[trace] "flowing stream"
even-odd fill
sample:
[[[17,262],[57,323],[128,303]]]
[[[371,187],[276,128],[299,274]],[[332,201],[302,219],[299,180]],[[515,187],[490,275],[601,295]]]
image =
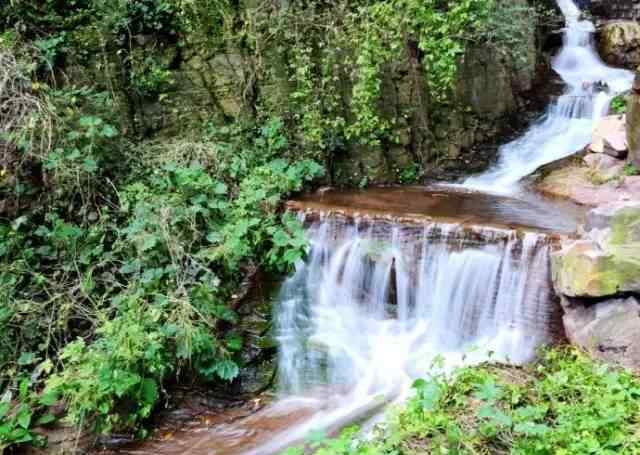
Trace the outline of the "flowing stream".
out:
[[[563,47],[552,63],[567,89],[522,137],[500,148],[498,163],[486,173],[468,179],[461,188],[431,189],[372,190],[362,193],[323,193],[296,205],[311,245],[309,256],[284,283],[274,310],[275,332],[279,347],[278,369],[280,397],[272,404],[242,419],[236,419],[181,434],[174,442],[161,439],[127,453],[164,453],[269,455],[303,440],[313,430],[332,431],[354,421],[370,424],[379,418],[385,405],[408,397],[412,382],[435,368],[446,372],[457,366],[492,360],[522,363],[533,359],[537,348],[561,335],[559,308],[550,285],[549,255],[556,237],[551,232],[572,233],[576,226],[564,216],[520,200],[466,191],[472,189],[488,193],[517,192],[519,181],[542,165],[573,153],[590,142],[594,122],[605,114],[614,95],[630,88],[632,73],[605,66],[595,52],[592,40],[594,24],[580,18],[580,12],[571,0],[557,0],[566,18]]]
[[[334,215],[320,218],[309,223],[307,233],[312,245],[310,256],[284,284],[277,315],[281,388],[285,394],[300,395],[322,390],[320,399],[341,405],[319,413],[299,428],[289,428],[287,438],[298,439],[311,429],[330,428],[333,423],[366,416],[382,404],[402,399],[409,393],[412,382],[432,369],[435,363],[445,372],[457,366],[492,359],[517,363],[527,362],[533,358],[537,347],[552,340],[559,321],[549,277],[549,240],[547,234],[437,222],[414,226],[364,218],[346,218]]]
[[[328,429],[356,419],[367,421],[383,404],[407,397],[413,381],[437,365],[446,372],[457,366],[492,359],[520,363],[533,359],[537,347],[552,340],[558,319],[549,274],[549,237],[544,233],[438,221],[415,224],[375,221],[357,214],[342,216],[320,211],[321,215],[307,222],[307,235],[312,245],[309,257],[284,284],[276,313],[279,360],[280,390],[286,396],[298,396],[315,402],[321,409],[250,454],[270,453],[304,437],[310,430]],[[606,113],[613,97],[631,87],[632,73],[608,67],[599,59],[593,44],[594,24],[581,18],[581,12],[571,0],[557,0],[566,20],[563,46],[552,65],[567,86],[563,94],[550,105],[545,115],[517,140],[500,148],[498,163],[485,174],[469,178],[462,187],[486,192],[517,193],[518,182],[542,165],[574,153],[590,142],[594,123]]]
[[[580,10],[572,0],[556,0],[565,17],[564,45],[552,63],[553,69],[559,74],[566,86],[563,94],[549,106],[544,116],[532,125],[524,135],[500,148],[498,161],[495,166],[483,174],[469,178],[461,185],[465,188],[493,193],[512,194],[518,192],[518,182],[543,165],[568,156],[590,144],[595,123],[608,112],[610,103],[615,96],[630,89],[633,81],[633,73],[626,70],[609,67],[602,62],[596,51],[593,39],[595,28],[592,22],[582,19]]]

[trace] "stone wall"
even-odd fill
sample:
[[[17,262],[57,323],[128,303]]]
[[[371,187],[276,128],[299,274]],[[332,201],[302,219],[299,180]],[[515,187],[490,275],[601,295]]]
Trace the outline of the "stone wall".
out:
[[[532,30],[525,45],[518,52],[518,69],[514,69],[512,56],[505,55],[493,47],[481,45],[471,46],[461,60],[453,104],[433,110],[426,89],[420,53],[415,43],[408,42],[403,57],[386,67],[379,109],[385,117],[397,119],[394,134],[400,141],[376,148],[347,144],[328,164],[331,184],[354,186],[360,184],[407,182],[417,179],[437,161],[447,160],[463,171],[469,162],[458,157],[477,143],[487,141],[497,136],[522,104],[522,94],[531,89],[538,63],[535,30]],[[289,96],[292,91],[288,63],[282,52],[267,50],[260,63],[267,73],[257,75],[254,71],[257,62],[240,47],[213,51],[205,45],[182,48],[177,56],[174,48],[157,45],[144,45],[158,54],[158,60],[171,62],[172,71],[171,84],[159,98],[127,99],[124,123],[146,137],[176,135],[195,120],[209,120],[219,123],[255,116],[276,115],[292,119]],[[343,82],[343,99],[347,105],[351,92],[348,79],[339,74]],[[86,67],[78,67],[79,77],[99,77],[98,72],[87,71]],[[119,61],[114,57],[110,73],[118,75]],[[139,36],[135,39],[146,43],[150,37]],[[525,5],[528,0],[512,0]]]
[[[513,55],[506,55],[494,46],[481,44],[470,45],[461,59],[452,102],[445,106],[434,106],[429,98],[421,53],[417,44],[408,39],[401,58],[385,66],[379,111],[385,118],[394,120],[393,140],[374,148],[353,144],[341,138],[327,165],[330,171],[327,183],[346,186],[391,183],[409,183],[419,180],[427,174],[449,178],[470,171],[470,162],[482,169],[487,163],[487,154],[475,154],[474,144],[489,142],[500,136],[525,104],[523,95],[532,88],[539,61],[535,23],[523,43]],[[126,66],[116,54],[97,54],[91,61],[69,61],[66,72],[77,85],[107,77],[103,85],[110,88],[120,83],[119,95],[123,130],[148,138],[170,137],[182,134],[190,125],[200,121],[222,124],[240,120],[279,115],[289,122],[292,132],[296,127],[296,112],[291,109],[292,77],[289,56],[275,43],[258,57],[239,43],[212,48],[209,43],[186,39],[187,44],[178,49],[174,43],[157,41],[153,36],[138,35],[131,37],[138,51],[172,69],[169,85],[164,87],[160,96],[137,95],[127,88],[123,70]],[[336,70],[344,118],[350,119],[351,68]],[[453,170],[446,177],[434,163]],[[530,0],[508,0],[526,6]]]
[[[612,202],[589,211],[583,231],[583,237],[578,240],[565,240],[561,249],[552,255],[552,267],[554,284],[557,292],[561,297],[564,314],[563,320],[568,338],[574,343],[589,351],[595,357],[640,372],[640,303],[638,299],[640,289],[640,203],[633,201],[621,202]]]
[[[591,4],[590,8],[592,13],[597,17],[606,20],[636,20],[640,19],[640,0],[591,0]]]

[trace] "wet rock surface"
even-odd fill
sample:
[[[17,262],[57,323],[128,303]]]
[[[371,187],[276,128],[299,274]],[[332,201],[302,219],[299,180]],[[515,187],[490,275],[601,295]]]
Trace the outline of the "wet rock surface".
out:
[[[627,137],[629,148],[629,159],[635,166],[640,168],[640,73],[637,72],[631,93],[628,101],[627,112],[627,121],[626,125]]]
[[[565,312],[563,319],[567,336],[571,342],[587,350],[596,358],[634,370],[640,369],[640,308],[640,304],[636,298],[631,297],[624,299],[612,299],[590,305],[575,304],[565,303]]]
[[[571,297],[596,298],[609,297],[629,292],[640,292],[640,239],[640,203],[618,204],[598,209],[587,216],[588,220],[587,227],[592,228],[579,240],[566,243],[561,250],[552,254],[553,278],[556,289],[561,295]]]
[[[632,369],[640,369],[640,306],[637,299],[627,296],[640,294],[640,201],[627,201],[606,204],[591,210],[587,215],[582,238],[578,240],[566,241],[560,250],[552,253],[552,275],[555,287],[563,302],[565,331],[570,341],[584,348],[600,359]]]
[[[364,190],[342,191],[328,188],[289,202],[288,207],[294,210],[329,214],[337,212],[348,215],[368,216],[376,218],[398,218],[407,221],[422,222],[430,220],[447,221],[472,225],[483,225],[568,234],[574,233],[582,211],[572,205],[558,205],[542,199],[525,200],[470,191],[452,186],[423,186],[402,187],[375,187]]]
[[[640,24],[635,21],[615,21],[603,25],[598,32],[598,45],[600,53],[604,61],[612,65],[634,69],[640,64]]]

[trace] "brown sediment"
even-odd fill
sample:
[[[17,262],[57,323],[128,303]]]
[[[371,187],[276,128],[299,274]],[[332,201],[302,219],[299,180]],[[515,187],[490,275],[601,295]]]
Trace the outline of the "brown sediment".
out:
[[[356,225],[372,239],[388,240],[397,237],[404,260],[411,265],[407,280],[412,283],[417,280],[416,273],[424,240],[444,241],[451,251],[491,244],[511,245],[507,251],[515,259],[532,262],[542,248],[554,247],[557,239],[575,234],[577,222],[576,214],[550,202],[517,199],[444,187],[379,187],[358,191],[324,190],[289,201],[287,208],[304,214],[306,224],[331,223],[332,234],[326,241],[336,241]],[[95,453],[141,455],[161,454],[224,455],[262,454],[267,446],[270,453],[274,453],[270,444],[276,439],[288,434],[315,415],[338,405],[340,400],[328,391],[319,391],[325,399],[302,401],[278,401],[271,404],[265,396],[233,408],[213,412],[205,410],[178,422],[160,418],[161,425],[147,442],[121,445],[114,449]],[[531,296],[531,303],[519,317],[523,324],[534,327],[547,320],[551,341],[563,339],[558,305],[553,299],[547,263],[529,269],[526,288],[540,290]],[[515,241],[530,236],[532,232],[538,240],[527,256],[523,258],[523,242]],[[540,308],[539,302],[550,302]]]
[[[376,187],[363,190],[341,191],[327,189],[311,194],[304,195],[287,203],[287,209],[304,213],[311,217],[328,216],[340,216],[356,219],[370,219],[376,221],[388,221],[400,224],[423,224],[427,222],[449,223],[458,225],[495,227],[499,229],[522,230],[558,235],[570,235],[575,232],[580,214],[575,210],[567,210],[552,201],[540,199],[525,200],[440,186],[422,187]]]
[[[144,442],[135,442],[94,450],[92,454],[113,455],[117,454],[140,455],[176,455],[180,454],[201,455],[238,455],[250,451],[260,444],[270,440],[273,435],[308,418],[319,410],[317,405],[299,402],[284,402],[270,403],[268,399],[257,398],[243,405],[215,412],[207,412],[192,416],[182,423],[173,422],[169,419]]]

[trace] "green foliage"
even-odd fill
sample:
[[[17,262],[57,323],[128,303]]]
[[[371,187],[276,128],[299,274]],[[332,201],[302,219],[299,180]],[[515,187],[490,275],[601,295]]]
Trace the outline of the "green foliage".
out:
[[[548,350],[539,362],[524,369],[488,366],[472,367],[457,371],[451,379],[437,375],[426,380],[419,380],[414,383],[415,394],[404,408],[392,412],[385,423],[376,428],[374,440],[363,440],[354,429],[347,430],[338,439],[321,441],[312,445],[313,453],[322,455],[409,454],[417,453],[450,454],[508,453],[533,455],[550,454],[632,454],[640,451],[640,438],[636,430],[640,417],[640,381],[631,374],[594,362],[575,349]],[[304,453],[291,448],[286,454]]]
[[[166,339],[170,334],[162,323],[166,316],[161,305],[145,305],[136,294],[118,299],[119,314],[115,319],[105,321],[97,331],[98,339],[88,348],[83,339],[67,344],[59,358],[65,367],[63,371],[49,378],[45,393],[64,398],[68,405],[68,418],[75,422],[87,424],[95,416],[95,426],[102,431],[109,431],[114,428],[135,427],[139,420],[148,417],[160,395],[159,389],[163,379],[172,366],[166,346]],[[123,403],[131,410],[124,416],[115,409]],[[126,422],[119,421],[126,418]]]
[[[627,96],[625,95],[619,95],[614,98],[611,102],[610,108],[612,112],[613,112],[617,114],[622,114],[626,113],[627,109]]]
[[[633,176],[640,175],[640,170],[632,163],[626,163],[624,167],[623,172],[625,176]]]
[[[400,183],[407,184],[414,184],[418,182],[419,176],[420,171],[417,165],[415,163],[408,166],[403,169],[398,171],[398,178]]]
[[[19,360],[28,356],[57,360],[57,372],[46,381],[47,394],[62,398],[68,405],[68,419],[80,425],[90,425],[102,432],[139,428],[158,401],[165,380],[187,370],[208,381],[232,381],[239,373],[242,338],[231,329],[239,317],[227,304],[239,281],[238,270],[250,264],[284,272],[305,254],[307,246],[300,223],[292,215],[280,213],[281,199],[321,174],[322,168],[313,161],[288,159],[289,147],[282,120],[274,119],[260,127],[199,130],[217,155],[216,168],[208,165],[207,153],[195,160],[175,151],[173,145],[162,150],[169,158],[159,167],[135,160],[118,164],[122,169],[132,165],[131,184],[119,179],[115,192],[104,180],[110,173],[107,153],[116,130],[96,115],[83,115],[65,138],[65,144],[75,144],[80,156],[69,156],[56,149],[47,156],[46,169],[52,172],[60,189],[67,180],[62,172],[73,172],[78,182],[68,188],[80,192],[92,191],[93,197],[79,199],[80,211],[52,210],[16,218],[12,223],[0,224],[0,329],[0,358],[4,388],[14,389],[19,373],[34,367]],[[105,195],[117,194],[117,204],[95,206]],[[86,166],[87,157],[95,157],[92,167]]]
[[[535,19],[530,8],[504,6],[505,2],[485,0],[449,1],[388,0],[376,2],[352,2],[335,7],[346,12],[339,20],[312,4],[293,5],[278,14],[282,24],[301,23],[294,33],[289,25],[285,30],[283,40],[291,49],[290,79],[296,84],[290,96],[306,145],[325,153],[339,149],[344,141],[376,147],[396,140],[394,128],[396,119],[383,114],[382,97],[383,80],[393,64],[407,58],[411,44],[415,43],[424,75],[424,82],[432,107],[449,103],[456,78],[458,63],[468,42],[490,43],[506,55],[530,36]],[[315,20],[302,21],[298,18],[310,16]],[[515,14],[517,21],[504,19]]]
[[[19,444],[29,443],[37,447],[43,447],[46,443],[46,439],[34,431],[34,427],[48,425],[56,420],[55,416],[47,411],[47,407],[54,404],[54,397],[37,393],[34,389],[38,384],[40,376],[49,372],[52,366],[50,362],[39,363],[33,353],[23,353],[17,363],[25,367],[30,365],[36,367],[30,376],[22,376],[19,381],[15,396],[9,389],[0,398],[0,450]]]

